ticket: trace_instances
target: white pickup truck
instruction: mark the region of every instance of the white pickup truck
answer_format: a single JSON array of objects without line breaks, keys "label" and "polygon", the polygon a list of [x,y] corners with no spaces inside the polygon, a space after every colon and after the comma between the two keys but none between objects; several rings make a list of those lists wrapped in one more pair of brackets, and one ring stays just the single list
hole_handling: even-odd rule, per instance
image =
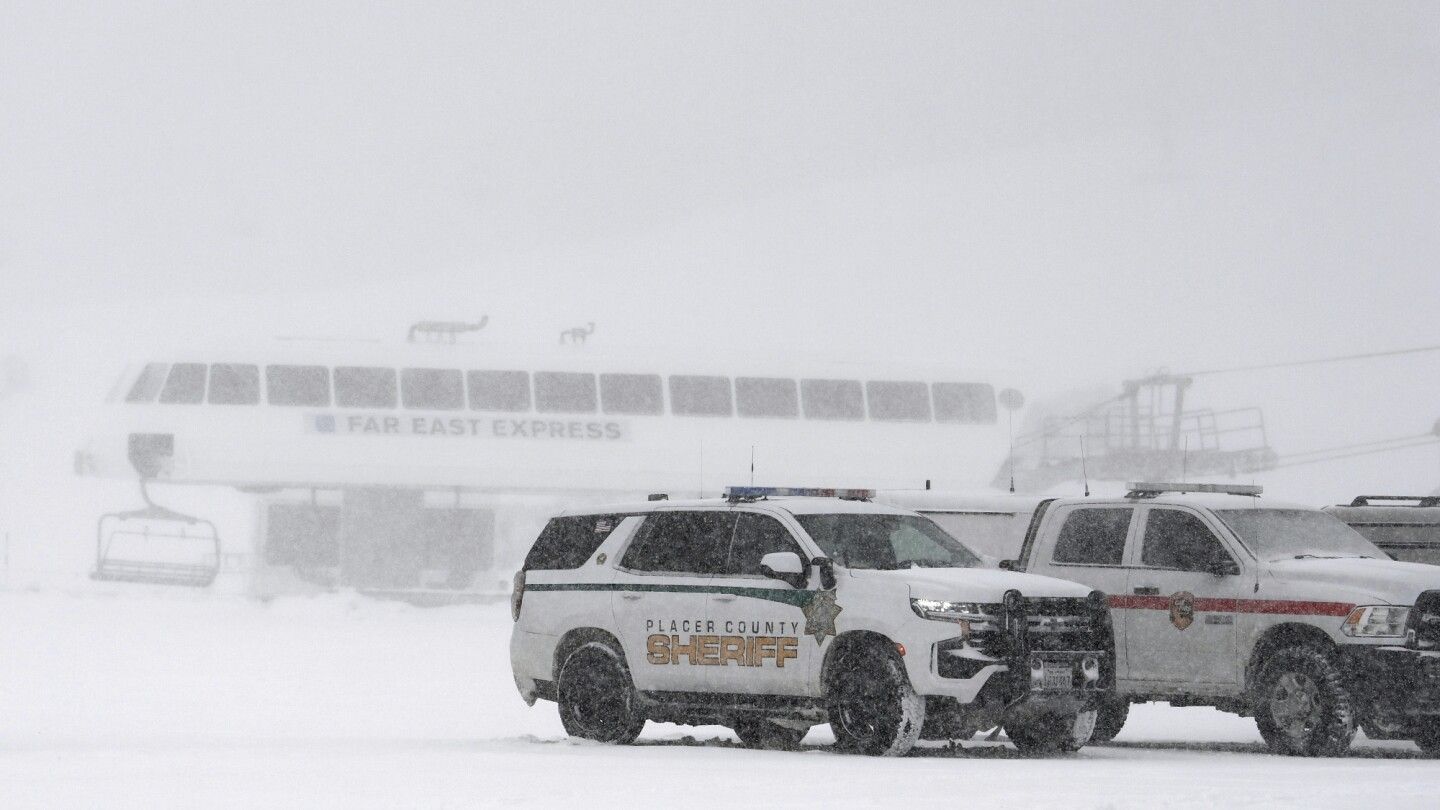
[{"label": "white pickup truck", "polygon": [[1336,755],[1346,750],[1359,726],[1373,738],[1413,739],[1426,753],[1440,754],[1440,568],[1396,561],[1337,519],[1318,509],[1260,499],[1260,487],[1133,483],[1127,496],[1115,498],[976,498],[932,492],[890,499],[934,518],[964,542],[968,535],[1018,540],[1018,551],[1007,555],[1000,567],[1080,582],[1109,594],[1116,635],[1117,699],[1101,711],[1093,739],[1110,739],[1121,729],[1130,703],[1161,699],[1175,705],[1207,705],[1255,718],[1262,736],[1275,752],[1304,755]]}]

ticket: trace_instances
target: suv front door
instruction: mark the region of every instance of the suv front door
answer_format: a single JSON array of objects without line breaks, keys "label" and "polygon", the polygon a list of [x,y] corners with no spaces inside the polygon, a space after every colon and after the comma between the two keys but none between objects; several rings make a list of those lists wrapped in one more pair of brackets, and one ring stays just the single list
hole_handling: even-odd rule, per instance
[{"label": "suv front door", "polygon": [[742,511],[738,519],[723,573],[713,580],[707,615],[721,635],[720,664],[710,672],[710,684],[714,691],[760,695],[807,695],[811,671],[819,668],[819,643],[804,635],[805,621],[802,606],[812,592],[761,574],[760,561],[766,553],[793,552],[804,561],[810,559],[796,539],[781,521],[770,515]]},{"label": "suv front door", "polygon": [[719,664],[716,624],[706,618],[707,602],[716,575],[723,569],[737,515],[727,510],[688,510],[684,511],[657,511],[647,517],[621,555],[611,602],[615,623],[636,687],[642,690],[706,692],[707,672]]},{"label": "suv front door", "polygon": [[1148,506],[1142,510],[1138,546],[1129,581],[1132,598],[1141,603],[1136,610],[1125,611],[1128,677],[1153,684],[1184,684],[1187,689],[1206,684],[1232,686],[1239,682],[1237,655],[1236,606],[1246,596],[1235,556],[1200,513],[1179,507]]}]

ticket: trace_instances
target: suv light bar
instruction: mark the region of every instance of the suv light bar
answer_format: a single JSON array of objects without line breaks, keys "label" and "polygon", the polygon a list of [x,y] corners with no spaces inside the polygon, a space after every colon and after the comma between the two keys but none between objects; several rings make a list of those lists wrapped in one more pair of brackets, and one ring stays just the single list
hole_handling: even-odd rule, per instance
[{"label": "suv light bar", "polygon": [[1258,497],[1264,489],[1259,485],[1224,484],[1131,482],[1127,484],[1129,491],[1126,497],[1137,498],[1153,497],[1163,493],[1202,493],[1225,494]]},{"label": "suv light bar", "polygon": [[725,496],[729,501],[750,500],[769,497],[831,497],[846,500],[872,500],[877,492],[872,489],[845,489],[823,488],[786,487],[732,486],[725,489]]}]

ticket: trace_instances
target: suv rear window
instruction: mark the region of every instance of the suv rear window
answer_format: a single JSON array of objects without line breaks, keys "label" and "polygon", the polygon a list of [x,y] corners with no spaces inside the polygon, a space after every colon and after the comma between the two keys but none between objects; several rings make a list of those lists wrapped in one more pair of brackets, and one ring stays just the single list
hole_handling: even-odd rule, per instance
[{"label": "suv rear window", "polygon": [[565,570],[578,568],[586,562],[624,518],[624,515],[604,514],[553,518],[542,531],[527,556],[523,566],[523,570]]}]

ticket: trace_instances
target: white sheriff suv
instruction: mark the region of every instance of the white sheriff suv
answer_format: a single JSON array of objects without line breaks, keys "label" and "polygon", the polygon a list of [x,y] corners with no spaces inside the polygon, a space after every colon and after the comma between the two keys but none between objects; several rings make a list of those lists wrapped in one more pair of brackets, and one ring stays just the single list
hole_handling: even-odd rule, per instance
[{"label": "white sheriff suv", "polygon": [[1029,526],[1004,568],[1075,580],[1106,592],[1114,615],[1118,670],[1116,692],[1102,701],[1094,740],[1113,738],[1125,721],[1129,702],[1157,700],[1177,705],[1208,705],[1254,718],[1269,748],[1279,753],[1334,756],[1345,752],[1359,726],[1372,738],[1413,739],[1426,753],[1440,754],[1440,568],[1392,560],[1380,549],[1333,516],[1312,507],[1260,499],[1260,486],[1133,482],[1126,497],[1012,498],[1013,510],[995,501],[930,493],[905,499],[923,513],[932,513],[960,538],[968,537],[966,525],[990,532],[996,524]]},{"label": "white sheriff suv", "polygon": [[921,739],[963,739],[1001,724],[1020,750],[1039,752],[1075,751],[1089,740],[1099,699],[1113,686],[1113,634],[1104,595],[1072,582],[981,567],[978,557],[929,519],[912,512],[867,502],[869,492],[736,487],[724,499],[651,502],[564,512],[546,525],[514,580],[511,658],[515,682],[525,701],[554,700],[568,734],[616,744],[636,739],[646,720],[731,726],[748,747],[795,748],[811,726],[830,722],[840,749],[875,755],[901,755]]}]

